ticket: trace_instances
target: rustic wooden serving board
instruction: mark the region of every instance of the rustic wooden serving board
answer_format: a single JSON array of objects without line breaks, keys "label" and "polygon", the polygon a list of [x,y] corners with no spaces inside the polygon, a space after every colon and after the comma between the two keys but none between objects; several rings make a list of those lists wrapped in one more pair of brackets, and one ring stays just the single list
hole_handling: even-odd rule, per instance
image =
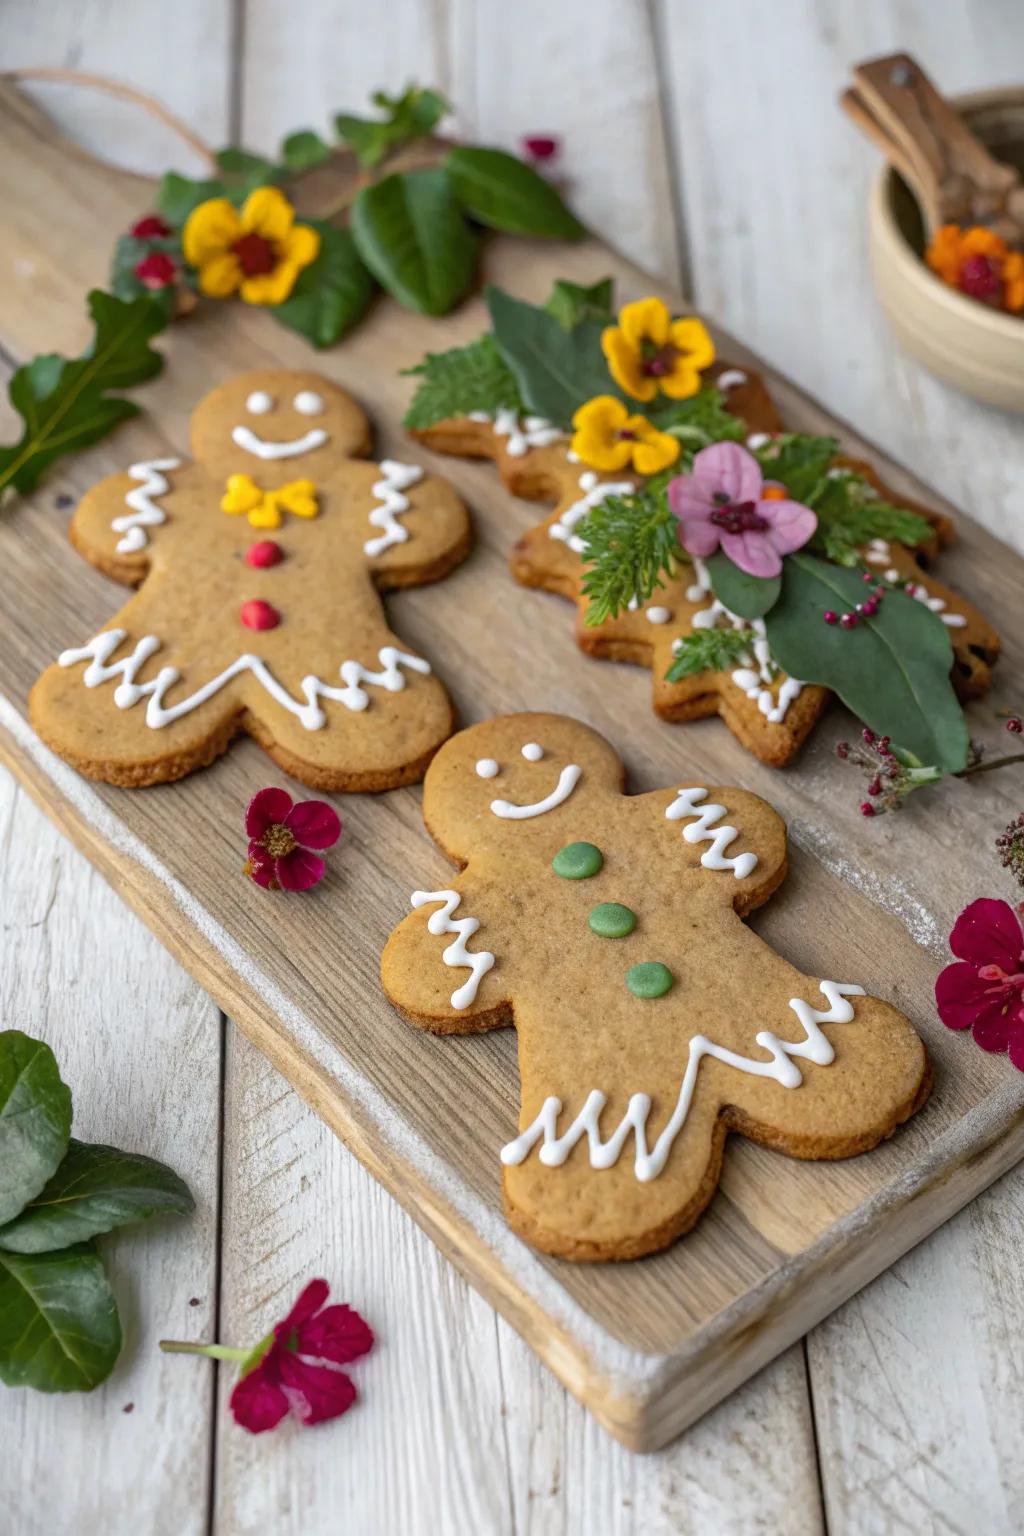
[{"label": "rustic wooden serving board", "polygon": [[[475,514],[476,550],[446,582],[387,599],[399,633],[436,663],[465,721],[530,707],[574,714],[604,732],[622,752],[637,791],[685,779],[744,786],[767,797],[789,821],[793,857],[787,884],[753,920],[766,939],[808,973],[854,980],[905,1010],[927,1041],[936,1072],[930,1105],[889,1143],[846,1164],[801,1164],[733,1139],[719,1193],[695,1231],[661,1256],[628,1265],[574,1266],[534,1254],[507,1230],[501,1212],[498,1150],[516,1126],[517,1086],[513,1033],[442,1041],[410,1029],[386,1004],[377,981],[379,951],[415,887],[443,885],[447,867],[421,825],[418,789],[336,801],[347,828],[320,891],[296,901],[269,896],[241,878],[243,807],[256,788],[283,779],[253,743],[241,740],[211,769],[175,785],[135,793],[86,783],[38,744],[24,717],[33,679],[62,648],[93,635],[119,605],[124,592],[88,567],[65,541],[69,504],[101,476],[136,460],[185,449],[191,405],[215,383],[252,366],[309,365],[309,348],[259,313],[227,305],[172,330],[167,374],[139,394],[149,413],[106,442],[58,467],[32,499],[10,501],[0,521],[0,755],[180,960],[609,1430],[638,1450],[665,1443],[1024,1155],[1024,1079],[937,1022],[930,997],[951,921],[966,900],[1002,889],[990,840],[1018,807],[1011,775],[945,786],[893,818],[868,823],[857,814],[858,785],[831,752],[853,723],[838,709],[821,724],[796,767],[775,773],[748,756],[718,720],[673,727],[653,717],[646,671],[586,660],[575,648],[570,605],[514,585],[505,566],[509,546],[540,512],[507,496],[491,467],[447,459],[429,465],[456,482]],[[0,205],[5,209],[0,290],[0,362],[6,372],[36,351],[82,344],[85,289],[103,280],[111,238],[147,206],[147,184],[81,157],[14,91],[0,88]],[[443,323],[410,316],[388,303],[319,366],[360,398],[378,424],[380,453],[429,461],[400,432],[409,386],[398,369],[483,328],[477,300]],[[1001,628],[1007,646],[993,695],[970,710],[974,734],[993,738],[1024,658],[1019,618],[1024,561],[962,518],[960,545],[943,570]],[[541,298],[557,275],[588,282],[611,272],[628,298],[652,284],[596,241],[570,248],[497,240],[486,250],[486,274],[526,297]],[[871,447],[766,369],[785,420],[808,430],[837,430],[851,451],[872,456]],[[940,507],[942,499],[876,453],[888,482]],[[758,360],[724,335],[720,351],[739,363]]]}]

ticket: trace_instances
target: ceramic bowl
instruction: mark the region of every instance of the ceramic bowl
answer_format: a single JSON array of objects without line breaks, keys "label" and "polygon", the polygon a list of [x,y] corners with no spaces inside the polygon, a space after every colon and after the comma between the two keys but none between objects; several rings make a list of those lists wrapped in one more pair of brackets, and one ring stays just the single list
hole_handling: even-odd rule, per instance
[{"label": "ceramic bowl", "polygon": [[[943,283],[923,262],[924,228],[918,206],[905,181],[888,165],[874,181],[869,206],[869,243],[873,281],[882,307],[899,345],[938,377],[977,399],[1024,414],[1024,318],[991,309]],[[1024,167],[1024,91],[1023,87],[974,94],[955,99],[953,104],[977,134],[1002,159]]]}]

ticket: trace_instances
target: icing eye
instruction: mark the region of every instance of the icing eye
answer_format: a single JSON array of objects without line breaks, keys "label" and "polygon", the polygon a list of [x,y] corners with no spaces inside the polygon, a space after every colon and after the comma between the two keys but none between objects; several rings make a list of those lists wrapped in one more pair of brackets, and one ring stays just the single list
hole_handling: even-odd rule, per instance
[{"label": "icing eye", "polygon": [[523,758],[530,762],[536,762],[541,760],[544,756],[544,750],[542,746],[537,743],[530,742],[524,745],[521,750]]},{"label": "icing eye", "polygon": [[246,403],[246,408],[249,413],[257,415],[268,414],[273,408],[274,402],[270,394],[264,391],[255,391],[249,394]]},{"label": "icing eye", "polygon": [[312,391],[300,391],[295,397],[293,403],[297,412],[306,416],[314,416],[322,413],[324,409],[324,401],[320,395]]},{"label": "icing eye", "polygon": [[476,772],[478,776],[484,779],[489,779],[495,777],[500,771],[500,765],[496,760],[489,758],[479,760],[476,764]]}]

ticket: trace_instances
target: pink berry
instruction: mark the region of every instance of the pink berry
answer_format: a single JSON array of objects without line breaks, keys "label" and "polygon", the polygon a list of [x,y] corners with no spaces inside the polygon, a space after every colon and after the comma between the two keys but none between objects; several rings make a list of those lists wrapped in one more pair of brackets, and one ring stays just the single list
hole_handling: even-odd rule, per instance
[{"label": "pink berry", "polygon": [[876,809],[869,801],[861,802],[860,809],[860,813],[866,817],[873,817],[876,813]]},{"label": "pink berry", "polygon": [[909,581],[905,586],[904,590],[907,595],[914,596],[917,590],[917,585]]},{"label": "pink berry", "polygon": [[967,295],[986,302],[1001,302],[1003,284],[1001,266],[989,257],[982,254],[968,256],[961,264],[959,275],[959,288]]},{"label": "pink berry", "polygon": [[863,574],[862,579],[866,584],[870,584],[874,579],[871,573],[866,570]]},{"label": "pink berry", "polygon": [[829,625],[834,625],[838,622],[839,616],[834,610],[826,610],[823,615],[824,622]]},{"label": "pink berry", "polygon": [[881,792],[882,786],[879,777],[874,777],[867,787],[867,792],[869,796],[878,796]]},{"label": "pink berry", "polygon": [[1012,734],[1021,734],[1024,730],[1024,722],[1019,716],[1011,716],[1006,723],[1006,730]]},{"label": "pink berry", "polygon": [[874,598],[869,598],[862,606],[861,610],[865,616],[870,617],[877,613],[878,603]]},{"label": "pink berry", "polygon": [[272,605],[263,600],[251,600],[242,604],[240,612],[241,623],[246,627],[255,630],[269,630],[277,627],[281,620],[281,615]]},{"label": "pink berry", "polygon": [[866,745],[873,745],[875,741],[875,733],[869,728],[865,726],[862,731],[862,738]]},{"label": "pink berry", "polygon": [[848,630],[854,628],[859,624],[860,620],[859,614],[855,612],[849,612],[843,614],[840,619],[840,623],[842,627]]},{"label": "pink berry", "polygon": [[280,563],[284,556],[281,546],[275,540],[262,540],[250,546],[245,553],[245,560],[250,567],[259,568],[268,568]]},{"label": "pink berry", "polygon": [[848,759],[850,748],[848,742],[839,742],[836,747],[836,755],[841,759]]}]

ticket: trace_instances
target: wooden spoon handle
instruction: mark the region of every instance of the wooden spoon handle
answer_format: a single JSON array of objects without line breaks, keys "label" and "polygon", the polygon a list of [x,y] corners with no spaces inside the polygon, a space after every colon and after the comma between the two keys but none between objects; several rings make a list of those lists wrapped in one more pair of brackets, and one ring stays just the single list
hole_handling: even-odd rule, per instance
[{"label": "wooden spoon handle", "polygon": [[856,95],[912,171],[910,179],[920,193],[928,223],[950,221],[964,223],[986,221],[1005,204],[1007,195],[1019,180],[1016,170],[996,160],[942,97],[913,58],[901,53],[862,62],[853,69]]}]

